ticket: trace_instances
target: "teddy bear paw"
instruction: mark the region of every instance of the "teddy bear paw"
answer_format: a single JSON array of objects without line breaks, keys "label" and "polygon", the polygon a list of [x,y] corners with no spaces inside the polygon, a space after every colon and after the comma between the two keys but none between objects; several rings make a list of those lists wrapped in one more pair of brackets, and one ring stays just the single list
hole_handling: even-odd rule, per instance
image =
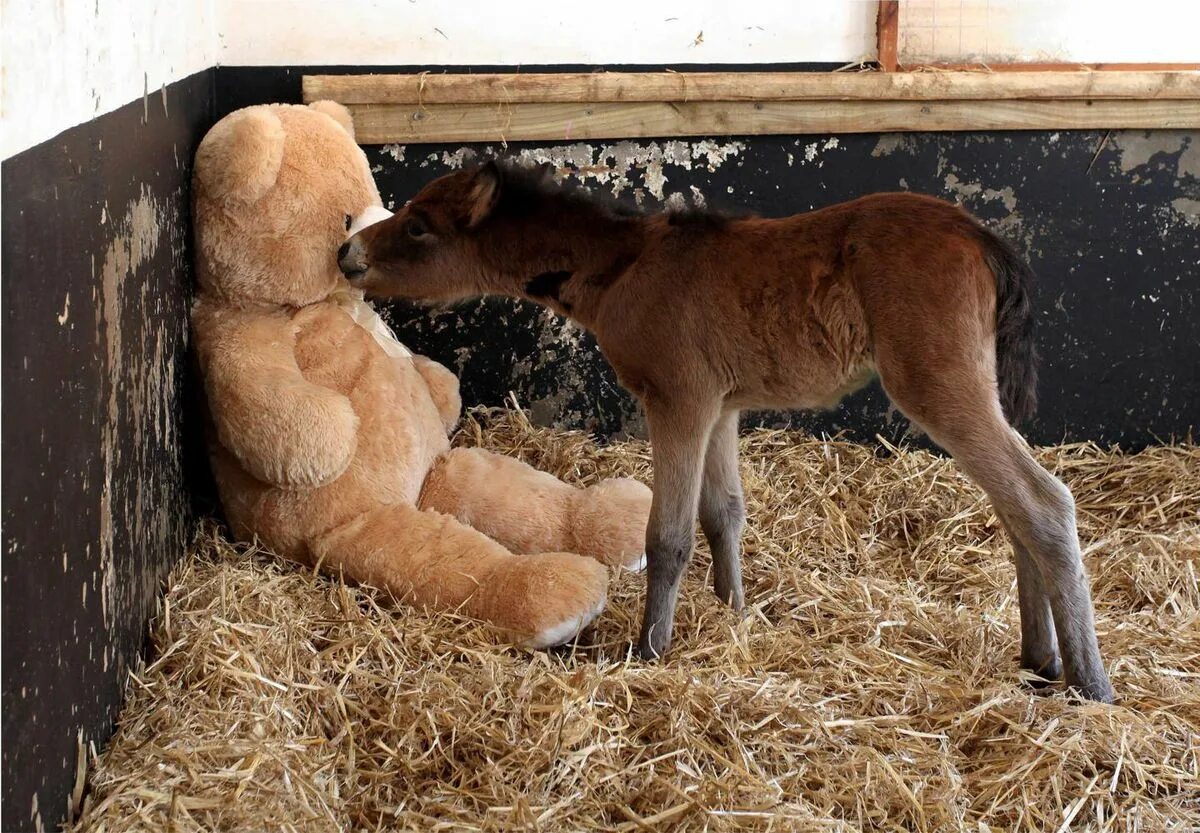
[{"label": "teddy bear paw", "polygon": [[592,486],[579,493],[575,519],[575,540],[577,551],[605,564],[636,572],[642,571],[646,567],[645,538],[652,496],[650,489],[643,484],[628,478],[615,478]]},{"label": "teddy bear paw", "polygon": [[621,565],[623,569],[633,573],[640,573],[645,570],[647,563],[647,555],[643,552],[634,556],[627,562]]},{"label": "teddy bear paw", "polygon": [[600,614],[607,600],[608,573],[604,566],[593,560],[569,553],[545,553],[536,555],[519,556],[509,559],[483,582],[480,615],[516,636],[519,644],[529,648],[543,648],[568,642]]},{"label": "teddy bear paw", "polygon": [[522,646],[529,649],[538,650],[563,644],[570,641],[597,618],[604,608],[606,603],[606,596],[601,596],[593,603],[592,607],[577,614],[571,614],[561,621],[549,624],[523,642]]}]

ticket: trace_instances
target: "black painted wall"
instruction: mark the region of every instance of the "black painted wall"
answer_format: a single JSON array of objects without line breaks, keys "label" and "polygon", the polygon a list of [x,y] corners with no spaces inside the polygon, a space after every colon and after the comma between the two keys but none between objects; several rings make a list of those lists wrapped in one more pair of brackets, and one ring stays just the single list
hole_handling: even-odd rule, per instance
[{"label": "black painted wall", "polygon": [[189,185],[192,154],[213,113],[212,71],[202,72],[2,162],[3,474],[3,647],[3,756],[2,825],[4,830],[54,829],[66,813],[80,747],[104,745],[118,711],[129,671],[145,651],[147,628],[165,573],[184,551],[192,528],[191,476],[184,451],[193,433],[183,405],[188,372],[186,315],[191,296]]},{"label": "black painted wall", "polygon": [[[110,733],[128,672],[144,650],[146,626],[167,568],[184,552],[195,508],[206,512],[207,477],[189,398],[186,315],[192,294],[188,181],[193,150],[213,120],[238,107],[269,101],[299,101],[303,67],[208,70],[77,128],[3,162],[2,234],[3,414],[3,829],[53,828],[66,812],[80,743],[101,745]],[[1058,132],[856,135],[511,145],[506,151],[553,164],[572,187],[615,189],[651,208],[668,199],[745,208],[767,215],[789,214],[879,190],[909,189],[956,199],[1018,243],[1040,275],[1041,413],[1029,431],[1035,442],[1090,439],[1133,447],[1188,435],[1200,421],[1200,326],[1196,287],[1200,271],[1200,136],[1183,132]],[[433,313],[397,306],[388,311],[403,340],[461,373],[466,403],[501,405],[510,390],[543,423],[593,430],[604,437],[641,432],[641,420],[587,335],[533,305],[491,299]],[[388,146],[367,149],[385,201],[401,203],[427,181],[495,147]],[[895,438],[906,432],[877,389],[867,389],[830,414],[760,414],[746,421]],[[830,69],[800,64],[770,69]]]},{"label": "black painted wall", "polygon": [[[765,216],[784,216],[879,191],[908,190],[954,199],[1016,243],[1037,272],[1038,339],[1042,357],[1039,413],[1026,433],[1036,443],[1091,440],[1134,448],[1190,434],[1200,423],[1200,134],[1166,131],[1089,132],[1061,131],[719,138],[712,142],[680,141],[593,142],[554,146],[512,143],[506,152],[554,164],[567,181],[595,189],[617,189],[651,207],[667,199],[745,207]],[[409,307],[393,306],[391,317],[402,339],[460,373],[467,400],[500,404],[511,389],[539,421],[611,435],[642,430],[639,414],[588,337],[535,305],[489,299],[432,315]],[[876,384],[826,414],[748,414],[743,423],[796,426],[871,441],[877,432],[894,439],[904,436],[908,422],[894,412]],[[496,146],[467,148],[368,148],[385,203],[400,204],[431,179]]]},{"label": "black painted wall", "polygon": [[[958,201],[1018,245],[1038,274],[1039,345],[1043,355],[1039,414],[1025,431],[1034,443],[1090,440],[1132,448],[1190,436],[1200,423],[1200,303],[1200,134],[1183,131],[1013,131],[984,133],[853,134],[774,137],[714,137],[707,141],[650,140],[450,146],[375,146],[366,149],[386,204],[401,204],[430,180],[484,154],[506,153],[553,164],[568,185],[613,190],[650,208],[674,198],[780,217],[879,191],[910,190]],[[603,436],[643,433],[635,402],[623,392],[589,336],[532,304],[490,299],[436,312],[395,304],[387,312],[402,340],[459,372],[466,402],[502,405],[511,390],[539,423],[591,430]],[[743,424],[788,425],[870,441],[878,433],[895,440],[907,435],[907,421],[894,412],[876,384],[828,414],[748,413]],[[299,101],[305,72],[355,72],[356,68],[228,68],[217,72],[218,103],[222,112],[264,100]],[[493,71],[507,68],[457,67],[445,71]],[[771,68],[829,70],[823,64]],[[398,67],[372,71],[412,72],[422,68]]]}]

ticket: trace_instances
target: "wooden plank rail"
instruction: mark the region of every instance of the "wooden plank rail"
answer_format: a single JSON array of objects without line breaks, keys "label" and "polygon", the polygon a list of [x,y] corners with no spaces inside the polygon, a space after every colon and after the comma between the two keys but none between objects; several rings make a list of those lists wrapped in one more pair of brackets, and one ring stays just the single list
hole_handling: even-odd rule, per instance
[{"label": "wooden plank rail", "polygon": [[1200,72],[1079,72],[924,72],[902,73],[858,72],[830,73],[805,72],[587,73],[358,75],[306,75],[303,79],[304,100],[332,99],[345,104],[456,104],[814,100],[1103,99],[1200,99]]},{"label": "wooden plank rail", "polygon": [[574,140],[719,135],[759,135],[914,131],[1144,128],[1149,123],[1161,128],[1200,128],[1200,102],[1156,101],[1144,102],[1104,101],[1008,101],[950,101],[810,102],[802,101],[750,102],[657,102],[578,104],[457,105],[352,105],[358,140],[361,144],[546,140]]},{"label": "wooden plank rail", "polygon": [[1200,72],[1080,72],[752,73],[605,73],[432,75],[313,75],[303,77],[304,100],[332,99],[350,106],[362,144],[598,139],[681,136],[910,131],[1150,128],[1200,128]]}]

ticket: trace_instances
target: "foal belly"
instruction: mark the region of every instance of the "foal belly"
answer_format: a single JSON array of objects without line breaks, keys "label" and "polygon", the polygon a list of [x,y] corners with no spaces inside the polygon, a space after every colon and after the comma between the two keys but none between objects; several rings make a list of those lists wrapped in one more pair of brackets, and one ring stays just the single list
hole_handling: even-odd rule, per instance
[{"label": "foal belly", "polygon": [[784,372],[769,375],[755,383],[741,385],[726,398],[730,406],[738,409],[819,410],[835,408],[843,398],[867,385],[876,375],[875,367],[869,359],[865,359],[853,368],[844,369],[813,367],[795,368],[792,373]]},{"label": "foal belly", "polygon": [[781,302],[753,312],[750,319],[755,338],[745,340],[738,367],[738,384],[730,398],[731,404],[742,408],[807,409],[833,408],[844,397],[866,385],[876,374],[865,317],[858,296],[839,275],[824,275],[814,280],[798,281],[776,296]]}]

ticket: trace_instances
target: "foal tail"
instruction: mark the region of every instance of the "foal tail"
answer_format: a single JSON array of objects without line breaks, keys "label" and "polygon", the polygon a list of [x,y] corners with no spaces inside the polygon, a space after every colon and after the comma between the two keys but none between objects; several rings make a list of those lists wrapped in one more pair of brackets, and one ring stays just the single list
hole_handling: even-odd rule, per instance
[{"label": "foal tail", "polygon": [[985,261],[994,275],[996,286],[996,344],[997,380],[1002,408],[1009,423],[1015,426],[1032,417],[1036,409],[1037,366],[1038,358],[1034,338],[1034,321],[1032,300],[1030,296],[1034,275],[1027,262],[1023,260],[1010,243],[986,228],[980,227]]}]

